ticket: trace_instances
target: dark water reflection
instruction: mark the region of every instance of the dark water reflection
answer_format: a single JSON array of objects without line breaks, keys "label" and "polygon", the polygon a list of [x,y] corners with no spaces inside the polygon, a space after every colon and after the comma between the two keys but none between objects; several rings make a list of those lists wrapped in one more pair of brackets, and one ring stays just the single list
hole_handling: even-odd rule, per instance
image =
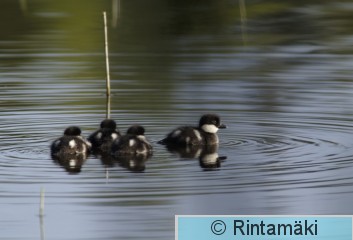
[{"label": "dark water reflection", "polygon": [[85,162],[87,157],[84,155],[69,154],[65,155],[57,156],[53,155],[51,156],[55,163],[56,163],[64,168],[67,172],[75,174],[76,173],[80,173],[81,171],[82,166]]},{"label": "dark water reflection", "polygon": [[[353,107],[352,86],[353,58],[352,1],[244,1],[245,5],[235,0],[202,1],[142,0],[84,1],[4,0],[0,2],[0,173],[1,239],[103,239],[172,239],[174,234],[174,214],[352,214],[351,204],[353,199]],[[106,116],[105,73],[102,16],[103,9],[108,11],[112,87],[111,116],[116,120],[120,131],[125,132],[130,125],[138,123],[146,127],[146,136],[154,146],[154,155],[148,159],[114,159],[101,155],[92,155],[85,159],[62,159],[55,162],[50,157],[49,145],[68,125],[79,125],[87,137]],[[210,112],[218,113],[228,128],[219,131],[220,145],[216,151],[194,149],[184,152],[171,152],[156,143],[178,125],[196,125],[200,115]],[[38,217],[40,190],[45,187],[45,214],[41,225]]]},{"label": "dark water reflection", "polygon": [[218,168],[221,166],[221,162],[228,158],[225,156],[219,156],[218,151],[218,145],[211,145],[209,146],[188,146],[184,147],[176,146],[178,147],[171,146],[167,146],[168,151],[175,154],[181,158],[184,159],[193,159],[195,158],[199,160],[200,167],[204,168],[205,169],[213,169]]}]

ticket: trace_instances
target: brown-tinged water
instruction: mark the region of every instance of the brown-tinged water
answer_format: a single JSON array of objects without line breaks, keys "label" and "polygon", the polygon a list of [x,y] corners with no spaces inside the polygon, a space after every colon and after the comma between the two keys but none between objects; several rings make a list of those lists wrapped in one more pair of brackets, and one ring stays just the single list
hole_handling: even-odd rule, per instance
[{"label": "brown-tinged water", "polygon": [[[353,50],[353,3],[349,1],[280,1],[214,0],[196,1],[150,0],[103,0],[50,1],[40,0],[1,0],[0,6],[0,239],[174,239],[174,214],[353,214]],[[110,58],[112,83],[111,114],[123,133],[130,124],[139,123],[147,129],[146,135],[154,145],[154,155],[146,161],[136,160],[107,161],[99,156],[92,155],[73,169],[50,158],[49,144],[69,125],[79,125],[86,136],[96,129],[106,114],[104,47],[102,11],[108,11]],[[177,126],[186,124],[195,125],[202,113],[218,113],[228,128],[219,132],[220,142],[217,155],[227,158],[216,163],[208,161],[216,155],[182,156],[168,151],[156,143],[169,131]],[[44,217],[39,217],[40,188],[45,188],[45,202]]]}]

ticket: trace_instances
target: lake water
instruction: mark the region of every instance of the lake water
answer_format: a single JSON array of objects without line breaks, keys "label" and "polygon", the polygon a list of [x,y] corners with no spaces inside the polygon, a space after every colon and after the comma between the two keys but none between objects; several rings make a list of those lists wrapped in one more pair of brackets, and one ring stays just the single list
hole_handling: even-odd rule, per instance
[{"label": "lake water", "polygon": [[[352,19],[353,3],[349,1],[265,1],[209,0],[205,1],[139,0],[87,1],[1,0],[0,8],[0,239],[174,239],[174,214],[352,214],[353,188],[353,40]],[[108,12],[111,78],[112,90],[110,116],[116,120],[120,131],[124,132],[132,124],[138,123],[145,127],[147,137],[154,145],[154,155],[148,160],[134,160],[108,161],[103,157],[91,155],[85,161],[81,160],[74,169],[51,159],[49,148],[51,142],[61,135],[66,126],[79,125],[87,137],[107,115],[107,100],[105,96],[105,66],[102,10]],[[217,153],[223,159],[218,162],[207,162],[207,157],[182,156],[171,152],[156,143],[178,125],[197,125],[200,116],[205,113],[218,113],[228,128],[219,131],[220,144]],[[39,217],[40,189],[45,193],[44,217]]]}]

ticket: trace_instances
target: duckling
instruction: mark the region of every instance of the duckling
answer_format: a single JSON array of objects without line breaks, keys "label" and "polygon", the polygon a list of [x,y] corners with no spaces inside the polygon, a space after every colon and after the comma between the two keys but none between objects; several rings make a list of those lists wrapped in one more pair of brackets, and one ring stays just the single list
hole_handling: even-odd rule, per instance
[{"label": "duckling", "polygon": [[121,137],[121,136],[120,132],[116,129],[116,123],[114,120],[110,119],[106,119],[102,121],[100,125],[100,129],[97,130],[88,137],[88,141],[92,144],[92,148],[95,152],[99,151],[103,152],[110,151],[113,141]]},{"label": "duckling", "polygon": [[211,145],[219,143],[219,139],[216,133],[221,129],[226,128],[225,124],[221,124],[220,117],[214,114],[205,114],[200,118],[198,127],[186,126],[181,127],[177,128],[168,134],[166,138],[158,142],[160,144],[172,146],[179,146],[200,145]]},{"label": "duckling", "polygon": [[80,128],[75,126],[71,126],[71,127],[66,128],[63,136],[55,140],[51,145],[51,154],[56,156],[61,155],[73,155],[71,154],[81,155],[79,154],[85,155],[90,152],[91,147],[91,143],[90,143],[82,136],[81,135],[81,130]]},{"label": "duckling", "polygon": [[146,137],[144,136],[145,130],[142,126],[138,125],[132,125],[127,131],[126,135],[123,136],[119,139],[113,142],[111,150],[113,155],[116,156],[127,154],[138,154],[151,155],[152,153],[153,148],[151,144],[147,141]]}]

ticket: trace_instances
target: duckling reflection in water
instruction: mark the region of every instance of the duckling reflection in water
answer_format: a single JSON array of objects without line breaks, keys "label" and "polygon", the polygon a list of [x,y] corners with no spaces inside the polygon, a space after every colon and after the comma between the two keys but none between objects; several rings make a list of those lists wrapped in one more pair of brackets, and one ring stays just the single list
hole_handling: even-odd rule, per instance
[{"label": "duckling reflection in water", "polygon": [[81,172],[81,169],[86,160],[86,156],[82,154],[76,155],[78,154],[67,154],[63,155],[52,155],[52,160],[53,158],[54,162],[63,167],[67,172],[72,174],[76,174]]},{"label": "duckling reflection in water", "polygon": [[225,156],[219,156],[218,151],[218,146],[216,143],[215,145],[195,146],[180,147],[172,146],[167,146],[168,151],[172,153],[177,154],[182,158],[198,158],[199,160],[200,167],[204,169],[211,169],[218,168],[221,166],[221,162],[227,159],[227,157]]},{"label": "duckling reflection in water", "polygon": [[51,155],[54,156],[76,155],[83,155],[85,158],[91,149],[91,143],[86,140],[82,135],[81,137],[81,131],[80,127],[72,126],[65,129],[64,134],[63,136],[55,140],[51,145]]},{"label": "duckling reflection in water", "polygon": [[137,154],[139,155],[134,154],[130,154],[126,155],[119,155],[115,157],[114,157],[120,166],[129,170],[132,172],[144,172],[146,168],[146,164],[147,160],[151,157],[151,154],[148,155],[144,154]]},{"label": "duckling reflection in water", "polygon": [[201,168],[206,169],[217,168],[221,167],[221,163],[228,158],[225,156],[219,156],[218,151],[218,145],[213,145],[211,146],[205,146],[199,157],[199,163]]}]

